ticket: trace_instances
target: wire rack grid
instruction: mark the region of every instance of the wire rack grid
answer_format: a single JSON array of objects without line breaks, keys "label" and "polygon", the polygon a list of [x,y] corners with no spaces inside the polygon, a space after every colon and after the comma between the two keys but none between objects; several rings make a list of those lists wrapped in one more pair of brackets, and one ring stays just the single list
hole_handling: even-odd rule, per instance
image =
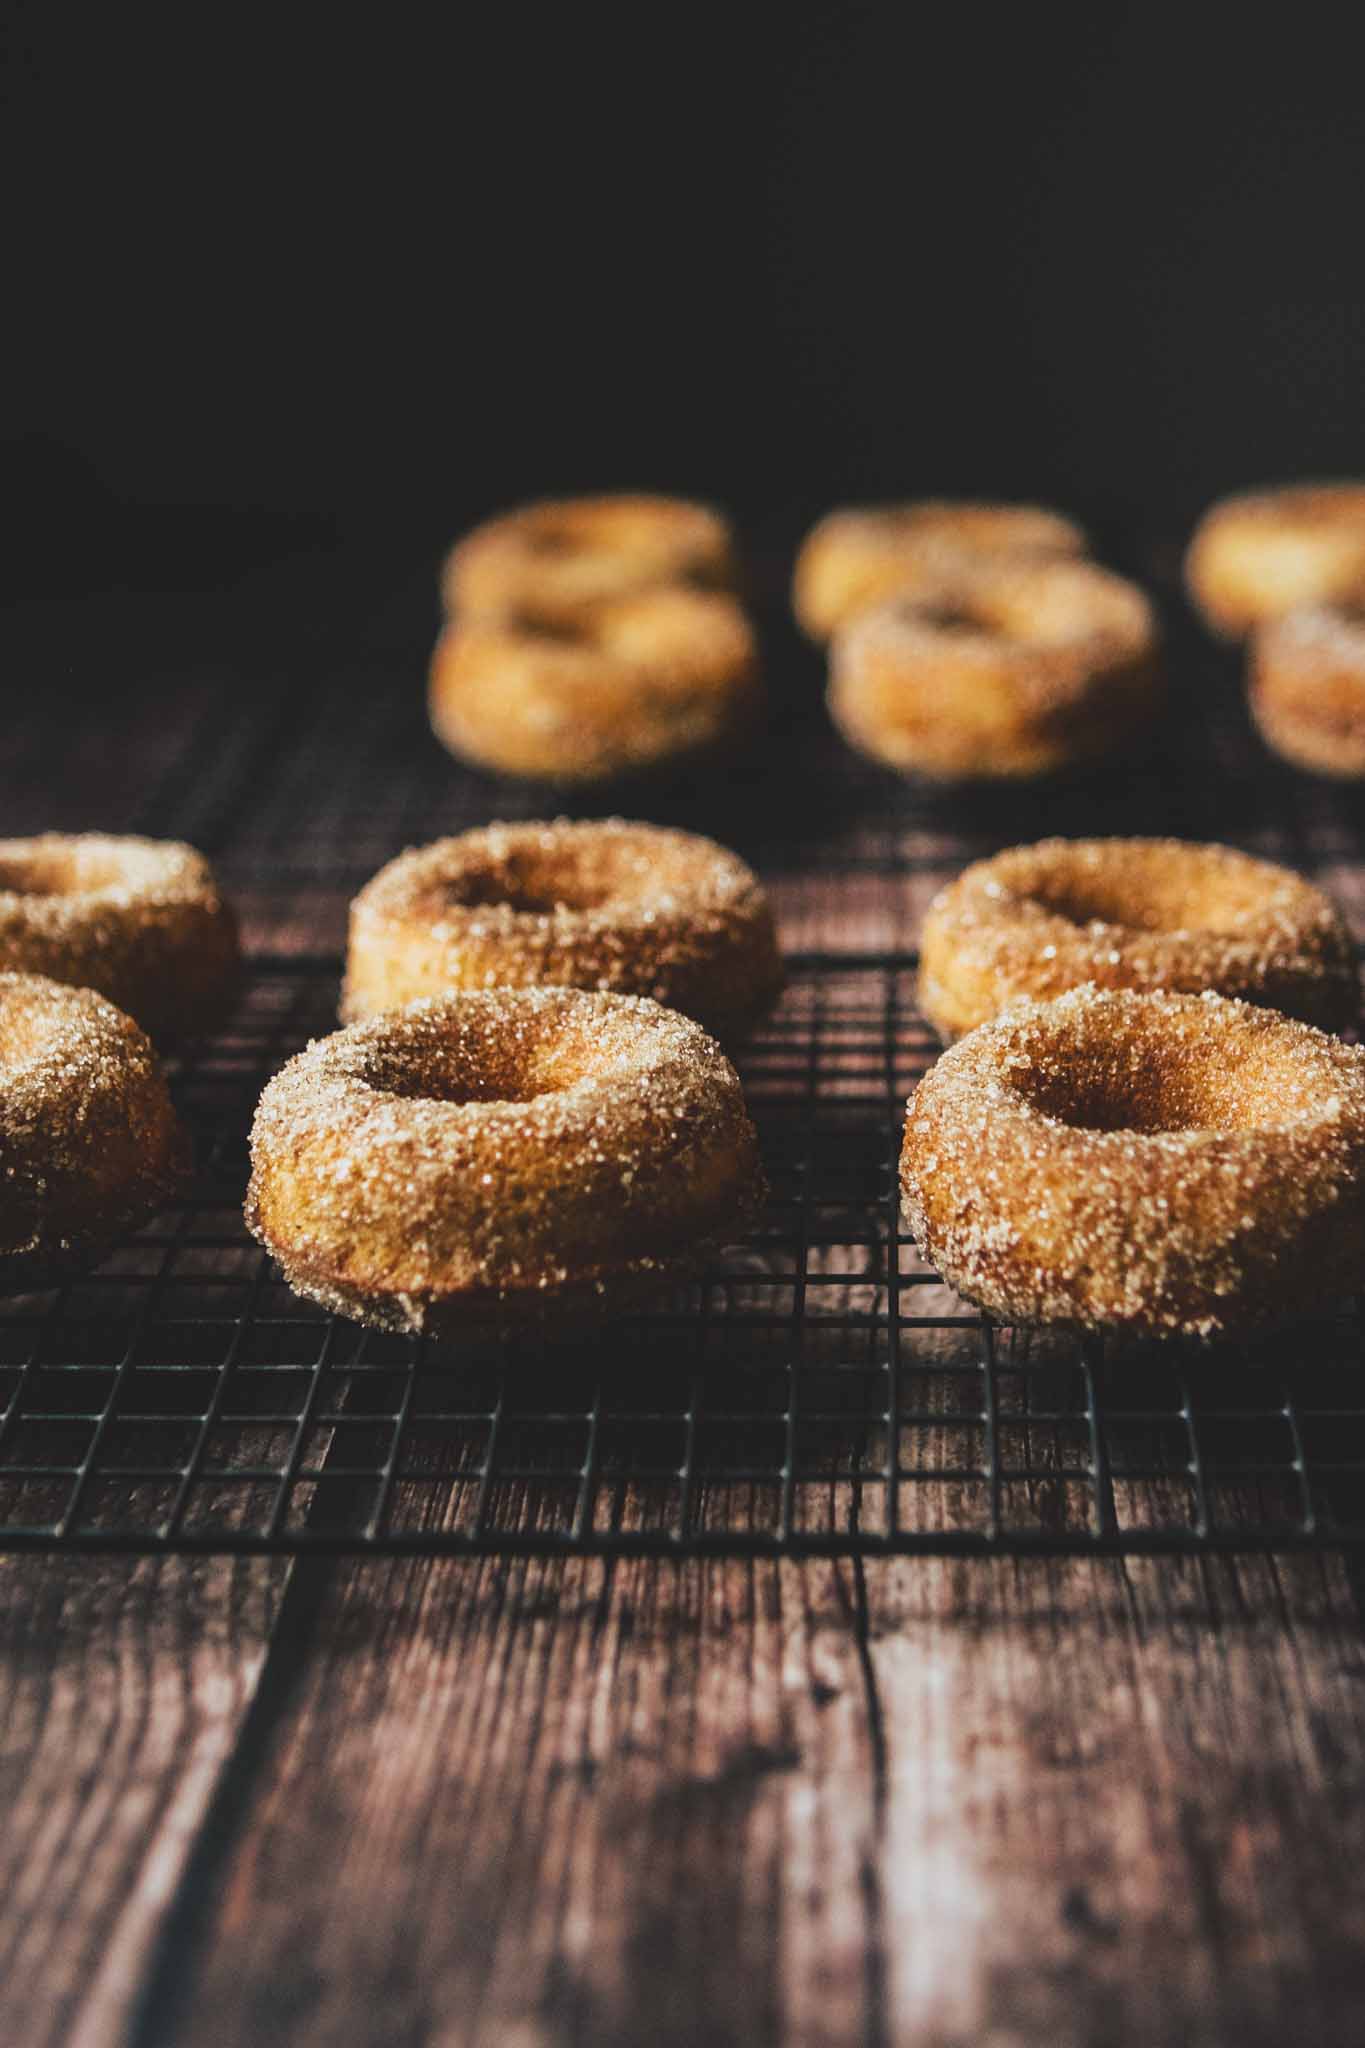
[{"label": "wire rack grid", "polygon": [[0,1544],[12,1549],[809,1554],[1178,1551],[1328,1545],[1365,1538],[1365,1402],[1355,1315],[1325,1320],[1258,1354],[1151,1349],[1117,1354],[1067,1337],[995,1328],[956,1299],[920,1261],[898,1218],[896,1160],[905,1098],[935,1050],[914,1005],[914,962],[902,956],[810,955],[793,961],[786,996],[747,1050],[742,1071],[763,1144],[773,1196],[761,1225],[684,1296],[586,1342],[459,1349],[362,1330],[295,1298],[245,1232],[240,1213],[250,1113],[262,1084],[288,1054],[334,1021],[338,963],[328,959],[261,960],[235,1020],[178,1072],[177,1089],[200,1146],[193,1192],[89,1276],[59,1291],[0,1304]]}]

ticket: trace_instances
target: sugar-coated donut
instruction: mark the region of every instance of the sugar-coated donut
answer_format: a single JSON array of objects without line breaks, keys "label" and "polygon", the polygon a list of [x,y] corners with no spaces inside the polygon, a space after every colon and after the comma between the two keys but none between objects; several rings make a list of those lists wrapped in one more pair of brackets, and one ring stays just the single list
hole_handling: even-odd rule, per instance
[{"label": "sugar-coated donut", "polygon": [[606,600],[583,612],[574,625],[550,630],[509,622],[452,622],[437,642],[430,675],[429,706],[433,730],[457,757],[498,775],[568,785],[600,782],[705,755],[745,736],[760,718],[763,700],[753,631],[739,605],[725,594],[664,587]]},{"label": "sugar-coated donut", "polygon": [[971,1030],[1021,998],[1047,999],[1083,983],[1148,991],[1219,991],[1335,1030],[1354,1020],[1359,1004],[1354,948],[1344,921],[1326,894],[1292,871],[1225,847],[1167,839],[1118,838],[1086,840],[1051,839],[1007,851],[969,867],[932,902],[922,934],[919,998],[922,1011],[945,1042]]},{"label": "sugar-coated donut", "polygon": [[0,1291],[11,1292],[46,1286],[96,1263],[119,1235],[141,1225],[178,1188],[188,1163],[188,1142],[175,1115],[157,1059],[143,1030],[102,995],[33,974],[0,973]]},{"label": "sugar-coated donut", "polygon": [[247,1220],[298,1292],[336,1312],[408,1333],[453,1333],[470,1326],[567,1325],[620,1311],[671,1287],[748,1220],[763,1195],[757,1144],[733,1067],[699,1025],[646,999],[563,989],[498,989],[420,1002],[313,1043],[266,1087],[254,1120]]},{"label": "sugar-coated donut", "polygon": [[809,533],[797,557],[792,600],[798,621],[811,637],[824,641],[857,613],[900,593],[913,595],[964,558],[1011,556],[1047,557],[1084,555],[1087,545],[1085,534],[1072,521],[1052,511],[1028,505],[926,500],[901,504],[838,510],[824,517]]},{"label": "sugar-coated donut", "polygon": [[204,857],[186,844],[142,838],[54,834],[0,841],[0,969],[40,974],[65,983],[94,988],[131,1015],[155,1038],[189,1036],[216,1024],[235,985],[240,965],[236,922]]},{"label": "sugar-coated donut", "polygon": [[911,1099],[900,1161],[906,1219],[925,1256],[960,1294],[1006,1322],[1068,1324],[1140,1335],[1223,1336],[1315,1308],[1358,1287],[1365,1264],[1365,1052],[1296,1021],[1218,995],[1159,995],[1085,987],[1045,1004],[1025,1004],[975,1031],[941,1058]]},{"label": "sugar-coated donut", "polygon": [[497,824],[407,851],[368,882],[352,906],[343,1016],[350,1021],[455,989],[558,984],[646,995],[694,1017],[725,1040],[737,1038],[775,998],[783,974],[770,905],[751,870],[732,853],[697,835],[613,819],[600,822]]},{"label": "sugar-coated donut", "polygon": [[1253,718],[1268,746],[1293,763],[1321,775],[1348,780],[1365,778],[1365,601],[1358,607],[1316,605],[1301,607],[1261,626],[1253,636],[1248,701]]},{"label": "sugar-coated donut", "polygon": [[901,772],[944,780],[1035,777],[1092,759],[1131,735],[1155,711],[1160,695],[1157,628],[1145,594],[1122,578],[1084,561],[1003,559],[946,570],[918,590],[858,615],[836,634],[832,646],[828,700],[831,716],[853,746]]},{"label": "sugar-coated donut", "polygon": [[1214,629],[1235,637],[1300,605],[1365,599],[1365,482],[1344,482],[1286,487],[1229,498],[1211,507],[1196,529],[1186,557],[1186,582],[1194,600]]},{"label": "sugar-coated donut", "polygon": [[531,504],[485,522],[459,542],[448,557],[442,576],[446,608],[453,617],[518,623],[553,630],[573,627],[600,602],[671,584],[726,590],[735,583],[735,556],[730,523],[711,507],[658,495],[616,494]]}]

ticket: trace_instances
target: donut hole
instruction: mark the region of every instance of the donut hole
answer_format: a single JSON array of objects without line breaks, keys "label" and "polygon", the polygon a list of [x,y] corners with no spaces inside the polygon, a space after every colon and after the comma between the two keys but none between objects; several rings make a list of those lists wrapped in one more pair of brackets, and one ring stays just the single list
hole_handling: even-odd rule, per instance
[{"label": "donut hole", "polygon": [[501,854],[490,851],[464,857],[457,869],[435,878],[423,911],[438,919],[444,910],[504,907],[527,916],[584,913],[643,900],[667,887],[666,862],[624,833],[618,839],[596,838],[583,845],[567,838],[550,847],[520,846]]},{"label": "donut hole", "polygon": [[1021,637],[1006,607],[997,602],[994,592],[969,585],[961,588],[950,586],[903,598],[903,615],[916,629],[962,642],[1014,640]]},{"label": "donut hole", "polygon": [[533,607],[517,614],[515,622],[519,631],[534,644],[542,655],[557,653],[578,657],[566,678],[582,680],[584,673],[581,657],[611,653],[630,654],[631,648],[614,645],[623,637],[612,616],[626,600],[596,592],[580,600],[574,608],[556,616]]},{"label": "donut hole", "polygon": [[602,508],[547,506],[527,514],[519,523],[518,541],[528,555],[538,560],[551,562],[574,556],[599,552],[612,541],[609,521],[604,529]]},{"label": "donut hole", "polygon": [[1057,1044],[1047,1060],[1010,1072],[1010,1084],[1034,1108],[1059,1123],[1084,1131],[1153,1134],[1200,1130],[1229,1132],[1289,1125],[1315,1113],[1301,1098],[1302,1083],[1258,1047],[1238,1048],[1221,1036],[1194,1044],[1183,1036],[1173,1042],[1151,1037],[1100,1046]]},{"label": "donut hole", "polygon": [[484,1104],[522,1104],[532,1102],[558,1091],[557,1085],[537,1086],[532,1076],[451,1074],[427,1071],[422,1073],[397,1073],[371,1083],[383,1093],[405,1100],[434,1102],[453,1105]]},{"label": "donut hole", "polygon": [[1069,565],[1033,563],[1025,577],[1015,576],[1007,565],[948,578],[906,601],[914,621],[933,632],[1034,647],[1067,646],[1107,625],[1109,606],[1088,580],[1082,589]]},{"label": "donut hole", "polygon": [[936,631],[950,634],[961,633],[979,634],[984,630],[992,630],[966,605],[942,603],[924,605],[920,615],[926,624]]},{"label": "donut hole", "polygon": [[1019,893],[1052,914],[1080,928],[1098,924],[1156,932],[1236,932],[1266,913],[1266,890],[1263,878],[1230,874],[1222,867],[1216,875],[1200,873],[1198,863],[1188,856],[1177,862],[1140,848],[1125,846],[1113,862],[1064,866],[1032,876]]},{"label": "donut hole", "polygon": [[577,551],[582,544],[574,535],[559,528],[547,526],[530,532],[527,537],[530,552],[539,557],[548,558],[560,557],[566,554]]},{"label": "donut hole", "polygon": [[515,853],[503,861],[471,866],[441,883],[438,893],[441,907],[478,908],[504,906],[522,914],[543,915],[561,911],[589,911],[607,904],[614,892],[612,877],[566,851],[562,856],[538,856],[533,853]]},{"label": "donut hole", "polygon": [[453,1046],[425,1051],[420,1059],[405,1058],[396,1051],[371,1060],[366,1078],[373,1089],[402,1099],[456,1105],[529,1103],[562,1090],[577,1074],[564,1071],[562,1062],[534,1053],[514,1058],[496,1048],[484,1047],[471,1056],[467,1048]]},{"label": "donut hole", "polygon": [[611,1063],[614,1033],[600,1027],[590,1038],[569,1019],[544,1020],[510,1037],[497,1020],[471,1016],[462,1029],[433,1036],[418,1022],[411,1037],[395,1035],[367,1048],[362,1060],[362,1076],[374,1090],[403,1099],[448,1104],[527,1104],[564,1091]]},{"label": "donut hole", "polygon": [[586,617],[577,615],[581,600],[560,612],[550,608],[542,600],[513,605],[509,611],[506,627],[542,655],[557,650],[578,650],[592,644],[592,633]]}]

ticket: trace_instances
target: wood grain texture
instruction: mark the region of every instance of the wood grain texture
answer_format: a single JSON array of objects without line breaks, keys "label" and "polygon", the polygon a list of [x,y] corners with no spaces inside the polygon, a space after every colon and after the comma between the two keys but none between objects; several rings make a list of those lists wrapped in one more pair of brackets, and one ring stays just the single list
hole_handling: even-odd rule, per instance
[{"label": "wood grain texture", "polygon": [[317,1644],[153,2039],[217,2044],[614,2043],[1083,2043],[1354,2044],[1365,1977],[1365,1910],[1351,1877],[1365,1851],[1364,1667],[1354,1597],[1337,1563],[1231,1563],[703,1564],[367,1564],[339,1568],[320,1612]]},{"label": "wood grain texture", "polygon": [[280,1562],[140,1561],[8,1557],[0,1561],[0,1790],[6,1822],[0,1833],[0,2035],[8,2048],[100,2048],[121,2042],[155,1941],[258,1679],[286,1566]]}]

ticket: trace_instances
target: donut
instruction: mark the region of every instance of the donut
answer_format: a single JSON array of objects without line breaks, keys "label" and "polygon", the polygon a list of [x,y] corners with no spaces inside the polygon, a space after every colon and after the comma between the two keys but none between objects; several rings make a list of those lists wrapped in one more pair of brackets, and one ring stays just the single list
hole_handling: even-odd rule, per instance
[{"label": "donut", "polygon": [[1026,1003],[974,1031],[939,1060],[911,1099],[901,1154],[901,1183],[908,1224],[926,1258],[962,1297],[1010,1323],[1061,1323],[1140,1336],[1222,1337],[1314,1308],[1358,1286],[1365,1261],[1365,1053],[1305,1024],[1215,994],[1152,994],[1085,986],[1048,1003]]},{"label": "donut", "polygon": [[719,513],[704,505],[657,495],[619,494],[535,503],[487,521],[462,539],[448,556],[442,578],[444,602],[451,617],[520,623],[555,630],[573,626],[600,602],[671,584],[727,590],[735,583],[735,556],[730,525]]},{"label": "donut", "polygon": [[1248,703],[1255,723],[1268,746],[1291,762],[1320,775],[1347,780],[1365,778],[1365,601],[1358,607],[1316,605],[1301,607],[1259,627],[1253,637]]},{"label": "donut", "polygon": [[1086,561],[1004,559],[958,565],[925,580],[919,590],[859,614],[837,632],[832,644],[828,704],[832,718],[852,746],[900,772],[939,780],[1035,778],[1096,757],[1130,735],[1156,708],[1160,692],[1157,631],[1151,605],[1134,585]]},{"label": "donut", "polygon": [[740,739],[757,723],[763,704],[753,632],[740,606],[727,595],[663,587],[603,601],[581,615],[574,627],[528,628],[516,622],[452,622],[440,635],[433,658],[429,686],[430,719],[437,737],[458,758],[498,775],[563,784],[592,784],[702,756]]},{"label": "donut", "polygon": [[217,1022],[236,982],[240,963],[236,923],[203,856],[185,844],[143,838],[53,834],[0,841],[0,970],[28,972],[100,991],[157,1039],[194,1035]]},{"label": "donut", "polygon": [[1186,583],[1194,601],[1214,630],[1235,637],[1300,605],[1365,599],[1365,482],[1291,486],[1233,497],[1212,506],[1197,527],[1186,556]]},{"label": "donut", "polygon": [[143,1224],[181,1185],[190,1151],[170,1101],[157,1057],[139,1025],[103,996],[38,975],[3,972],[0,979],[0,1292],[42,1288],[96,1263],[120,1235]]},{"label": "donut", "polygon": [[799,623],[813,639],[826,640],[855,614],[901,592],[915,593],[962,559],[1020,556],[1044,558],[1084,555],[1088,543],[1081,529],[1060,514],[1034,506],[935,500],[875,507],[842,509],[828,514],[810,531],[798,554],[793,585],[793,606]]},{"label": "donut", "polygon": [[1359,1006],[1354,947],[1342,917],[1326,894],[1290,870],[1225,847],[1162,838],[1116,838],[1086,840],[1051,839],[1012,849],[969,867],[931,903],[921,937],[919,999],[922,1012],[945,1043],[971,1030],[1021,998],[1047,999],[1082,984],[1150,991],[1216,992],[1290,1014],[1327,1030],[1353,1022]]},{"label": "donut", "polygon": [[733,1067],[699,1025],[647,999],[549,987],[474,991],[416,1003],[314,1042],[267,1086],[254,1119],[247,1221],[297,1292],[335,1312],[411,1334],[594,1321],[668,1290],[749,1219],[763,1195],[757,1144]]},{"label": "donut", "polygon": [[697,835],[614,819],[582,823],[560,820],[550,823],[496,824],[405,852],[378,873],[352,904],[342,1016],[349,1022],[456,989],[557,984],[649,996],[696,1019],[727,1042],[739,1038],[776,996],[783,974],[771,908],[752,871],[732,853]]}]

